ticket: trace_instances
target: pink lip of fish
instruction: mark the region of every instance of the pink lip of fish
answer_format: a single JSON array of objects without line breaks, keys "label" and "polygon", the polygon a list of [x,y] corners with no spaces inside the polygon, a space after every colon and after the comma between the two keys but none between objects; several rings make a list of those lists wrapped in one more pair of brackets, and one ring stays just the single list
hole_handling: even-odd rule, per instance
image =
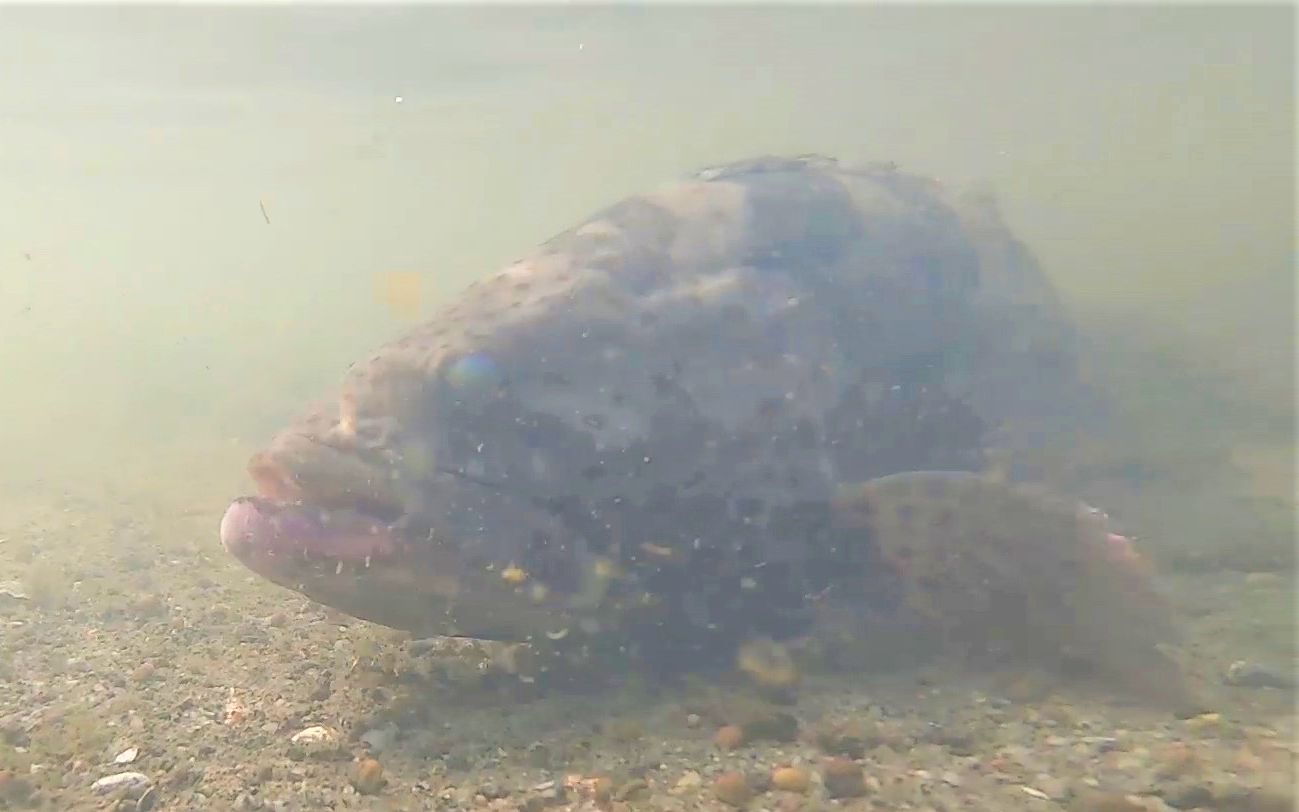
[{"label": "pink lip of fish", "polygon": [[1122,560],[1128,560],[1135,563],[1141,560],[1141,556],[1136,550],[1132,539],[1127,536],[1112,532],[1106,532],[1107,549],[1116,557]]},{"label": "pink lip of fish", "polygon": [[[1113,562],[1144,570],[1146,564],[1146,559],[1136,548],[1133,538],[1122,534],[1107,530],[1103,550],[1105,556]],[[1108,522],[1109,516],[1102,510],[1084,503],[1082,506],[1085,512],[1104,522]]]},{"label": "pink lip of fish", "polygon": [[231,504],[221,522],[220,535],[223,544],[235,556],[247,562],[312,554],[334,560],[368,564],[372,558],[376,559],[393,552],[397,544],[391,530],[379,522],[348,511],[339,511],[329,516],[321,511],[314,511],[290,505],[277,505],[258,499],[240,499]]},{"label": "pink lip of fish", "polygon": [[1113,532],[1107,532],[1102,549],[1104,557],[1121,569],[1129,573],[1143,577],[1149,577],[1152,573],[1150,562],[1136,547],[1132,538],[1128,536]]}]

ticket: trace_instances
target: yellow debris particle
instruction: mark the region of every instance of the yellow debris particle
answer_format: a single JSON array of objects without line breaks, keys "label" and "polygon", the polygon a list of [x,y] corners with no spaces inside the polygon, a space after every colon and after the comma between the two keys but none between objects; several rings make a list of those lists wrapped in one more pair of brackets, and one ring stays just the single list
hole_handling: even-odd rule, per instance
[{"label": "yellow debris particle", "polygon": [[392,315],[397,318],[411,320],[418,318],[421,307],[422,280],[420,274],[413,272],[390,272],[381,275],[377,281],[377,294],[380,302],[387,306]]},{"label": "yellow debris particle", "polygon": [[766,638],[757,638],[746,642],[738,649],[736,665],[738,669],[760,687],[782,690],[795,687],[800,681],[800,674],[797,667],[788,651],[783,645]]},{"label": "yellow debris particle", "polygon": [[598,557],[594,563],[593,567],[595,575],[601,578],[608,579],[617,577],[618,573],[618,569],[615,563],[610,559],[603,557]]},{"label": "yellow debris particle", "polygon": [[501,572],[502,579],[513,585],[519,585],[528,580],[529,574],[523,569],[513,564],[511,564]]},{"label": "yellow debris particle", "polygon": [[1200,733],[1204,733],[1219,728],[1222,723],[1222,718],[1220,714],[1216,712],[1207,712],[1191,718],[1186,721],[1186,725],[1189,729]]},{"label": "yellow debris particle", "polygon": [[647,553],[654,556],[664,558],[670,558],[673,554],[673,550],[665,546],[647,542],[641,544],[640,548]]}]

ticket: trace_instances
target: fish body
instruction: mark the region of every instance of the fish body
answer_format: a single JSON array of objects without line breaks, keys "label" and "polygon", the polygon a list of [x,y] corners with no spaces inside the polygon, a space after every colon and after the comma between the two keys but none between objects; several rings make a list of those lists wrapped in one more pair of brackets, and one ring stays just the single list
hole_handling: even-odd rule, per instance
[{"label": "fish body", "polygon": [[850,168],[823,156],[757,158],[714,167],[615,203],[470,288],[426,322],[351,367],[337,392],[309,409],[249,461],[257,492],[230,505],[220,534],[228,550],[263,577],[356,616],[412,632],[526,641],[617,634],[658,662],[693,662],[749,639],[804,635],[817,619],[816,595],[888,602],[873,576],[900,572],[869,522],[851,520],[852,486],[910,472],[948,472],[969,477],[987,469],[990,448],[1013,450],[1083,414],[1090,395],[1079,379],[1075,330],[1047,278],[985,200],[953,197],[938,182],[885,165]]}]

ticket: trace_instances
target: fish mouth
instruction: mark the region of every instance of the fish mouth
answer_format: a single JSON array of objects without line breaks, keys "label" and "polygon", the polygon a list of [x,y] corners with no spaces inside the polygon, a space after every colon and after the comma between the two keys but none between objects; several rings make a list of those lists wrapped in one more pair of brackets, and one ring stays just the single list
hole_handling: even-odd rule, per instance
[{"label": "fish mouth", "polygon": [[380,468],[347,451],[299,434],[277,437],[271,447],[254,455],[247,466],[258,493],[233,500],[221,521],[220,538],[227,551],[259,573],[271,578],[277,570],[290,569],[290,562],[328,562],[369,565],[399,553],[404,545],[392,522],[402,515],[400,502],[389,486],[392,479]]},{"label": "fish mouth", "polygon": [[[445,506],[481,504],[494,493],[491,489],[459,477],[436,475],[408,487],[409,503],[404,502],[394,471],[380,461],[299,433],[281,435],[249,461],[248,469],[256,485],[256,494],[235,498],[220,522],[220,540],[226,551],[256,575],[316,602],[380,625],[420,634],[449,634],[505,640],[520,639],[552,627],[549,613],[528,590],[517,587],[503,577],[500,569],[470,563],[460,547],[467,514],[477,523],[484,513],[457,514]],[[432,506],[419,501],[431,497]]]},{"label": "fish mouth", "polygon": [[391,526],[379,519],[354,510],[339,508],[329,509],[312,507],[302,503],[288,504],[254,496],[238,498],[230,504],[220,523],[220,539],[227,551],[258,572],[272,571],[289,562],[331,562],[370,565],[393,556],[403,544]]},{"label": "fish mouth", "polygon": [[261,495],[236,498],[228,507],[220,524],[220,540],[226,550],[249,570],[271,582],[318,603],[364,620],[397,629],[445,634],[445,616],[460,587],[454,566],[426,567],[416,545],[398,528],[381,518],[351,508],[321,507],[305,502],[285,503]]}]

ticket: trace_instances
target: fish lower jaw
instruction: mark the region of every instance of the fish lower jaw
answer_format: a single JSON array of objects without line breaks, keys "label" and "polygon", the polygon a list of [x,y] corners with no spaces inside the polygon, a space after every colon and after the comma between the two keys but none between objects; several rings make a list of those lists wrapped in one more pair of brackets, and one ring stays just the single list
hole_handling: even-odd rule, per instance
[{"label": "fish lower jaw", "polygon": [[234,500],[221,521],[220,538],[227,551],[252,568],[290,568],[307,564],[313,568],[334,567],[341,573],[345,567],[368,569],[378,562],[397,557],[405,545],[387,523],[355,511],[319,509],[300,504],[277,503],[255,497]]}]

